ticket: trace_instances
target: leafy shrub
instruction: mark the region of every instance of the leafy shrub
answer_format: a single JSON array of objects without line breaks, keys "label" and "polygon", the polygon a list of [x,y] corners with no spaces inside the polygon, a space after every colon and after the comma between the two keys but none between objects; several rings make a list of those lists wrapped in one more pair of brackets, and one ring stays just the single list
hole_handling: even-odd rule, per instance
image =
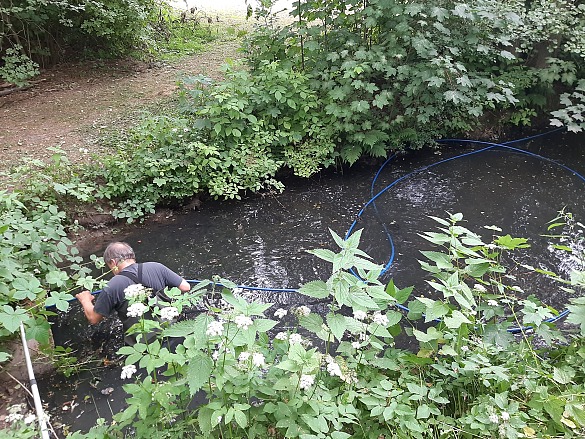
[{"label": "leafy shrub", "polygon": [[91,192],[91,199],[107,200],[114,205],[113,216],[132,221],[154,211],[157,205],[176,202],[200,194],[208,194],[214,198],[238,199],[247,191],[255,193],[267,190],[281,191],[284,185],[276,179],[277,172],[288,165],[297,175],[307,177],[332,164],[335,158],[334,132],[326,126],[321,113],[322,105],[308,89],[309,78],[291,70],[281,69],[278,65],[266,63],[254,77],[244,70],[227,68],[226,81],[214,85],[205,77],[186,78],[181,84],[181,115],[156,116],[147,118],[124,138],[116,140],[118,153],[103,159],[100,168],[89,167],[84,170],[72,172],[71,187],[61,181],[59,188],[69,188],[69,195],[76,197],[73,189],[79,175],[83,175],[82,181],[97,181],[96,188]]},{"label": "leafy shrub", "polygon": [[[206,131],[211,142],[242,150],[253,145],[263,149],[269,157],[273,159],[276,169],[284,164],[290,166],[297,175],[309,176],[332,163],[336,132],[330,119],[324,112],[324,105],[310,87],[311,76],[297,72],[285,63],[273,62],[262,62],[254,73],[228,66],[226,70],[226,80],[207,89],[207,93],[203,94],[196,88],[192,94],[184,85],[183,100],[183,107],[197,118],[195,126]],[[255,156],[262,157],[263,153]]]},{"label": "leafy shrub", "polygon": [[[38,65],[45,66],[57,63],[68,57],[91,56],[111,57],[129,53],[138,49],[145,52],[147,45],[164,48],[176,46],[177,38],[183,38],[183,43],[179,47],[182,53],[201,46],[201,41],[208,41],[214,38],[210,31],[203,32],[201,27],[172,21],[165,18],[173,14],[178,17],[178,13],[172,13],[169,5],[152,0],[83,0],[76,2],[53,0],[44,1],[28,0],[14,0],[0,6],[0,66],[0,77],[11,83],[22,85],[28,79],[38,74]],[[167,35],[176,42],[163,42],[161,36]],[[189,42],[185,42],[185,38],[189,38]]]},{"label": "leafy shrub", "polygon": [[[266,28],[250,36],[247,47],[251,68],[255,69],[265,61],[279,61],[314,78],[311,86],[321,101],[326,103],[325,113],[340,129],[341,158],[352,163],[363,154],[385,157],[387,149],[409,147],[417,148],[441,137],[449,137],[477,129],[482,123],[482,117],[495,113],[503,123],[530,124],[533,116],[554,105],[554,87],[573,86],[584,68],[581,39],[583,20],[582,7],[553,8],[549,2],[511,3],[484,1],[465,3],[449,1],[439,4],[435,2],[367,1],[355,0],[326,2],[310,0],[296,3],[292,13],[294,20],[282,28]],[[581,108],[575,106],[569,109],[579,115]],[[560,114],[556,121],[568,122]],[[570,128],[579,125],[571,121]]]},{"label": "leafy shrub", "polygon": [[[97,282],[88,275],[90,269],[84,265],[78,251],[67,237],[65,226],[65,214],[50,203],[39,199],[33,199],[30,207],[26,207],[19,199],[17,193],[0,192],[0,282],[0,341],[11,337],[19,331],[20,323],[24,324],[28,338],[33,338],[46,346],[50,341],[50,327],[45,317],[54,314],[44,306],[54,306],[60,310],[67,310],[69,301],[74,298],[66,291],[75,286],[91,289]],[[1,353],[0,361],[5,361],[8,357],[8,353]]]},{"label": "leafy shrub", "polygon": [[14,84],[18,86],[24,86],[28,84],[28,80],[39,74],[38,65],[28,57],[22,54],[22,46],[15,46],[17,47],[7,49],[3,58],[2,57],[3,64],[0,68],[0,77],[6,81]]}]

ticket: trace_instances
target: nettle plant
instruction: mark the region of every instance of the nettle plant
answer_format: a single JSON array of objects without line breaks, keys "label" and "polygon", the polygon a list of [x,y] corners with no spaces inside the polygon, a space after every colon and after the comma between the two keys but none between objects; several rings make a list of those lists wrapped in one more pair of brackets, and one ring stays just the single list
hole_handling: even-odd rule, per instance
[{"label": "nettle plant", "polygon": [[[459,438],[582,437],[585,430],[585,375],[581,366],[585,356],[584,329],[567,337],[544,321],[556,311],[542,305],[535,297],[523,297],[518,288],[504,283],[506,269],[500,262],[503,253],[526,247],[526,240],[505,235],[485,243],[481,237],[458,224],[463,218],[459,213],[439,221],[439,231],[422,234],[441,249],[422,253],[428,259],[422,263],[437,298],[412,297],[413,288],[398,289],[392,281],[386,287],[378,280],[382,270],[359,248],[360,230],[345,240],[331,232],[340,250],[314,249],[310,253],[333,264],[332,275],[325,281],[311,281],[298,291],[309,298],[304,305],[272,311],[272,304],[246,302],[234,284],[218,278],[197,286],[172,312],[168,303],[157,309],[135,296],[132,314],[151,313],[130,330],[137,335],[159,331],[157,340],[120,348],[126,358],[121,377],[135,379],[135,383],[126,385],[128,408],[117,415],[111,428],[101,423],[86,435],[77,432],[71,437],[113,437],[131,429],[133,437],[250,438]],[[211,306],[196,318],[170,324],[187,301],[192,303],[209,294],[221,297],[224,306]],[[401,323],[420,345],[407,350],[396,348],[396,338],[402,331]],[[166,346],[171,337],[185,338],[174,352]],[[515,337],[506,330],[509,324],[524,327]],[[312,299],[326,310],[319,314],[310,309]],[[408,325],[402,311],[408,304]],[[582,303],[574,308],[583,315]]]}]

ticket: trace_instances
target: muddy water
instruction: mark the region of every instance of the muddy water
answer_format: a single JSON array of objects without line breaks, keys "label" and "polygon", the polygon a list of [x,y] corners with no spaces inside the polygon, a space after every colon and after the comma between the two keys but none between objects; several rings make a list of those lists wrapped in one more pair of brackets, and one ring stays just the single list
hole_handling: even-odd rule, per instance
[{"label": "muddy water", "polygon": [[[447,212],[462,212],[465,226],[489,239],[492,232],[482,226],[498,225],[507,234],[529,238],[532,248],[516,258],[516,262],[567,273],[572,264],[565,255],[551,252],[544,234],[548,223],[563,207],[585,221],[585,141],[585,136],[555,134],[513,145],[561,163],[575,171],[578,175],[549,160],[508,150],[495,149],[444,161],[485,147],[472,144],[453,144],[437,153],[426,151],[399,155],[381,171],[372,186],[372,181],[379,169],[379,164],[361,165],[344,172],[325,173],[308,180],[289,180],[285,194],[252,198],[237,202],[208,202],[198,211],[170,217],[166,223],[139,229],[119,238],[130,242],[141,260],[159,260],[190,280],[205,279],[217,274],[250,289],[244,291],[248,297],[284,306],[307,302],[293,292],[286,291],[313,279],[327,279],[330,267],[307,253],[307,249],[323,247],[335,250],[328,228],[343,236],[356,220],[354,229],[363,229],[362,248],[379,263],[388,266],[383,280],[393,278],[398,286],[415,285],[417,293],[426,293],[425,274],[419,269],[420,249],[431,250],[431,245],[418,236],[420,232],[435,230],[437,225],[429,216],[445,217]],[[119,325],[107,322],[89,330],[78,307],[74,307],[54,325],[55,343],[72,347],[85,359],[88,350],[94,352],[101,366],[68,379],[46,378],[40,382],[41,393],[54,414],[75,430],[88,428],[96,417],[109,417],[123,406],[124,395],[119,378],[120,367],[105,367],[122,341]],[[561,309],[568,298],[543,277],[528,276],[519,268],[511,273],[516,277],[511,281],[556,307]],[[379,194],[374,202],[363,208],[375,194]]]}]

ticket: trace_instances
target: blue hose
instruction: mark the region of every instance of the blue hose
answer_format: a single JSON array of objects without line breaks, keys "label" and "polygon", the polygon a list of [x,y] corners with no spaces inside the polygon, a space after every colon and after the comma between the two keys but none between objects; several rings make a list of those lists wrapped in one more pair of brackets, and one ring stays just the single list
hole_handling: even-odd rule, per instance
[{"label": "blue hose", "polygon": [[[360,211],[345,235],[345,239],[348,239],[361,216],[371,204],[375,212],[377,212],[375,201],[377,198],[402,181],[414,175],[441,164],[457,159],[477,154],[497,148],[501,148],[506,150],[528,155],[535,158],[552,163],[570,172],[585,182],[585,177],[574,170],[556,161],[531,152],[510,146],[509,145],[516,143],[523,142],[563,130],[565,128],[559,128],[548,132],[535,135],[502,143],[498,143],[461,139],[443,139],[436,141],[439,143],[473,143],[487,146],[481,149],[454,156],[417,169],[393,181],[383,189],[374,195],[375,184],[382,171],[397,155],[393,153],[382,165],[376,174],[371,185],[371,198]],[[387,262],[381,272],[381,275],[385,274],[389,269],[393,263],[395,256],[395,252],[394,243],[391,235],[387,229],[386,225],[382,222],[383,228],[390,246],[391,251]],[[543,320],[548,323],[554,323],[567,316],[570,311],[566,309],[557,316]],[[509,328],[506,330],[511,333],[518,333],[534,329],[530,326]],[[402,305],[396,304],[397,308],[405,312],[410,312],[409,308]]]}]

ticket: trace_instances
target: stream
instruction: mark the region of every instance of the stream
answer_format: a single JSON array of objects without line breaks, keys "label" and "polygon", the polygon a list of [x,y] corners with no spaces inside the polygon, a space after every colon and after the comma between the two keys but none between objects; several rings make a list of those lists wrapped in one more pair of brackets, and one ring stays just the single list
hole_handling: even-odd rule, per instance
[{"label": "stream", "polygon": [[[566,254],[550,250],[546,224],[563,208],[575,215],[578,221],[585,221],[585,136],[557,132],[512,145],[531,153],[525,154],[512,149],[494,148],[475,153],[487,145],[466,143],[449,144],[436,151],[431,149],[399,154],[378,173],[381,163],[361,163],[348,170],[324,172],[308,180],[293,178],[286,182],[286,192],[248,198],[241,201],[208,201],[198,211],[171,215],[164,223],[138,227],[116,239],[127,241],[133,246],[139,261],[157,260],[190,280],[208,279],[215,274],[244,286],[259,287],[243,291],[247,299],[276,303],[267,313],[271,317],[275,308],[304,304],[306,299],[294,292],[270,291],[263,288],[294,289],[311,280],[326,279],[332,273],[329,265],[305,251],[316,248],[336,249],[329,228],[343,237],[349,229],[363,229],[361,247],[377,263],[388,267],[382,278],[385,284],[391,279],[400,287],[415,285],[415,294],[429,293],[419,264],[420,250],[433,250],[432,245],[418,235],[424,231],[436,231],[438,225],[430,216],[445,218],[448,213],[462,212],[464,219],[463,225],[489,241],[494,232],[483,227],[495,225],[503,230],[497,234],[528,238],[532,247],[515,258],[516,262],[554,271],[567,276],[574,264]],[[39,378],[39,390],[53,417],[72,431],[89,429],[98,417],[109,418],[124,407],[124,394],[115,352],[122,344],[121,324],[114,318],[93,327],[88,325],[78,304],[74,302],[70,311],[60,316],[53,324],[55,344],[69,347],[77,353],[79,371],[68,378],[56,374]],[[528,275],[520,267],[511,273],[527,294],[532,294],[561,311],[570,297],[543,276]]]}]

